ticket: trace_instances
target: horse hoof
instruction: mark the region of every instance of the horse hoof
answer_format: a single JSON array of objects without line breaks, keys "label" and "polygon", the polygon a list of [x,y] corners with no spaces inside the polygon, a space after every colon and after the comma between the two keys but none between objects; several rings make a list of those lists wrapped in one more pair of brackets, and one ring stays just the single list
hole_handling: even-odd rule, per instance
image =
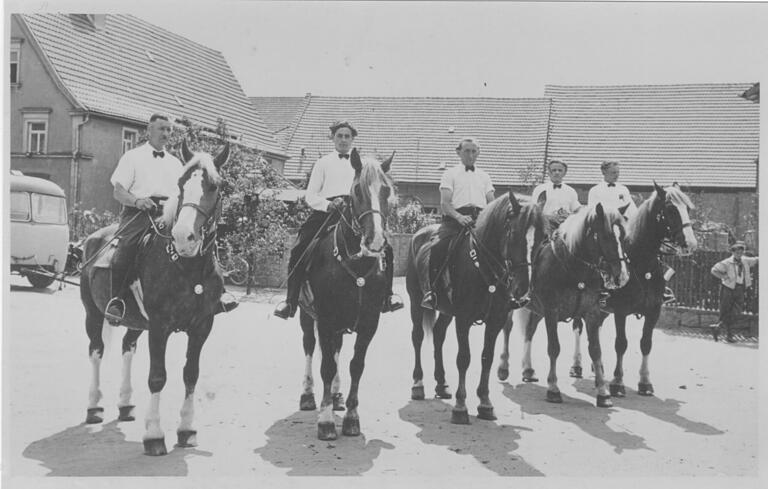
[{"label": "horse hoof", "polygon": [[613,405],[610,395],[602,396],[604,395],[598,395],[597,398],[596,403],[597,407],[601,407],[605,408],[614,406]]},{"label": "horse hoof", "polygon": [[104,411],[102,407],[96,407],[94,408],[88,408],[87,411],[86,424],[97,424],[103,422],[103,411]]},{"label": "horse hoof", "polygon": [[498,380],[503,381],[507,380],[507,379],[509,375],[509,370],[510,369],[506,368],[499,367],[497,371]]},{"label": "horse hoof", "polygon": [[469,417],[468,413],[466,409],[457,409],[455,408],[452,410],[451,423],[456,424],[461,424],[468,425],[470,424]]},{"label": "horse hoof", "polygon": [[556,403],[563,403],[561,395],[562,394],[558,391],[550,391],[548,390],[546,394],[546,400],[547,402]]},{"label": "horse hoof", "polygon": [[300,398],[300,410],[305,411],[312,411],[316,410],[316,405],[315,401],[314,394],[311,393],[307,394],[302,394]]},{"label": "horse hoof", "polygon": [[360,436],[360,429],[359,418],[346,417],[343,419],[342,434],[346,436]]},{"label": "horse hoof", "polygon": [[119,406],[119,412],[118,421],[124,421],[126,422],[135,420],[134,413],[133,413],[135,406],[131,405],[125,406]]},{"label": "horse hoof", "polygon": [[523,382],[529,383],[532,382],[538,382],[539,378],[535,377],[535,373],[534,369],[530,368],[523,370],[522,378]]},{"label": "horse hoof", "polygon": [[184,430],[180,431],[177,431],[177,442],[176,446],[182,448],[196,447],[197,445],[196,436],[197,432],[193,430]]},{"label": "horse hoof", "polygon": [[625,397],[626,394],[625,390],[625,386],[621,384],[615,384],[611,383],[609,386],[610,395],[614,397]]},{"label": "horse hoof", "polygon": [[413,386],[412,388],[411,399],[414,400],[424,400],[425,398],[425,394],[424,387],[422,386]]},{"label": "horse hoof", "polygon": [[497,419],[494,413],[494,408],[491,406],[484,406],[480,405],[482,406],[478,406],[478,416],[477,414],[478,419],[489,420],[493,421]]},{"label": "horse hoof", "polygon": [[440,399],[452,399],[452,395],[447,384],[443,384],[445,385],[440,385],[436,386],[435,390],[436,394],[436,397]]},{"label": "horse hoof", "polygon": [[323,440],[337,440],[337,434],[334,422],[319,422],[318,425],[318,439]]},{"label": "horse hoof", "polygon": [[145,455],[154,456],[161,456],[167,454],[164,438],[160,438],[156,439],[145,439],[143,442]]},{"label": "horse hoof", "polygon": [[638,394],[644,396],[652,396],[654,395],[654,391],[653,387],[651,383],[638,383]]},{"label": "horse hoof", "polygon": [[332,398],[333,404],[333,410],[336,411],[343,411],[345,410],[344,401],[343,395],[340,393],[335,393],[337,394],[333,394]]},{"label": "horse hoof", "polygon": [[572,366],[569,373],[570,377],[575,378],[579,378],[579,379],[583,378],[582,371],[582,367],[580,366]]}]

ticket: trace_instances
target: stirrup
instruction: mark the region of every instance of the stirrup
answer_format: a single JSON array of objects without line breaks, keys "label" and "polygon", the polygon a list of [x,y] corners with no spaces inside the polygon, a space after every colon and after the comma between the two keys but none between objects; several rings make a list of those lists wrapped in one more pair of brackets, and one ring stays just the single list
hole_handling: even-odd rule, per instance
[{"label": "stirrup", "polygon": [[[115,326],[119,326],[122,322],[124,318],[126,307],[125,303],[122,298],[118,297],[113,297],[108,303],[105,309],[104,315],[110,325]],[[112,309],[112,312],[109,310]]]},{"label": "stirrup", "polygon": [[275,309],[273,313],[274,316],[284,319],[286,319],[294,317],[297,308],[286,301],[283,301],[278,304]]},{"label": "stirrup", "polygon": [[610,297],[611,297],[610,293],[605,291],[602,291],[598,294],[600,294],[599,299],[599,305],[601,309],[603,309],[607,308],[607,302]]},{"label": "stirrup", "polygon": [[433,291],[430,290],[425,294],[421,303],[421,307],[432,310],[436,310],[436,297]]},{"label": "stirrup", "polygon": [[[382,312],[393,312],[403,308],[404,306],[402,299],[398,294],[392,294],[386,298],[384,304],[382,308]],[[397,297],[397,299],[393,298]]]},{"label": "stirrup", "polygon": [[677,300],[674,293],[669,287],[665,287],[665,289],[663,295],[663,304],[668,304],[672,303],[677,302]]}]

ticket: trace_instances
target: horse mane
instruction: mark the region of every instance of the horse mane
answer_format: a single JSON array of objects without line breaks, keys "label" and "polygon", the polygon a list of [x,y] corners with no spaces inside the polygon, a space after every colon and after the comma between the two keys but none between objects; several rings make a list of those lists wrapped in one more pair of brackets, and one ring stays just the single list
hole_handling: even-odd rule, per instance
[{"label": "horse mane", "polygon": [[214,164],[212,158],[208,153],[200,152],[196,152],[192,158],[185,164],[182,170],[182,174],[178,181],[177,191],[175,195],[170,195],[163,208],[162,220],[166,226],[171,226],[177,213],[178,199],[181,191],[182,183],[186,181],[191,173],[198,168],[206,172],[211,183],[217,186],[221,184],[222,178]]},{"label": "horse mane", "polygon": [[[495,199],[482,211],[478,217],[475,228],[479,239],[485,243],[490,243],[493,238],[498,237],[491,234],[495,233],[499,234],[498,226],[504,227],[511,204],[508,193],[507,193]],[[546,223],[541,212],[540,207],[532,203],[521,205],[520,216],[516,221],[516,229],[521,230],[527,230],[529,226],[533,226],[542,231]]]},{"label": "horse mane", "polygon": [[[627,226],[627,238],[630,243],[637,243],[645,233],[654,217],[651,210],[653,204],[658,194],[655,190],[638,208],[638,212],[629,222]],[[675,186],[669,186],[664,189],[666,196],[666,201],[678,206],[682,205],[692,209],[695,207],[689,197],[681,190]]]},{"label": "horse mane", "polygon": [[[594,204],[593,206],[583,207],[575,213],[570,215],[559,227],[558,231],[568,251],[573,254],[577,252],[581,247],[586,237],[586,230],[595,220],[597,216]],[[607,206],[603,206],[605,218],[604,223],[606,233],[612,233],[612,225],[617,222],[621,223],[624,219],[617,209]]]}]

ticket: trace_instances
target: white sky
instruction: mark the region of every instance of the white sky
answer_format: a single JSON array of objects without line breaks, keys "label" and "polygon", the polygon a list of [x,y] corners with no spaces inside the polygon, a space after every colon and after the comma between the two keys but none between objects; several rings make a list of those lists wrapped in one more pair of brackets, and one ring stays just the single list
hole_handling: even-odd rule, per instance
[{"label": "white sky", "polygon": [[78,2],[46,0],[6,3],[7,11],[32,10],[95,12],[99,11],[128,12],[223,53],[248,96],[302,96],[307,92],[320,95],[542,97],[545,84],[654,84],[758,81],[768,59],[768,3],[528,3],[494,2],[483,3],[443,2],[269,2],[220,0],[216,2],[143,1],[123,2]]}]

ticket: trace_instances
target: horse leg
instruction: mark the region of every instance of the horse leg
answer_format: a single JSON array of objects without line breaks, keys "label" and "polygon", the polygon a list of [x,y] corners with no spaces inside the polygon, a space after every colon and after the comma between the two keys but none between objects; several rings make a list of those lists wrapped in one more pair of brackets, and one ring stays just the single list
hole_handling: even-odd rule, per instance
[{"label": "horse leg", "polygon": [[132,364],[132,360],[135,354],[137,345],[137,340],[143,332],[143,330],[128,329],[125,334],[122,341],[122,377],[118,404],[119,414],[118,421],[135,421],[134,410],[135,406],[131,404],[130,400],[133,392],[131,376]]},{"label": "horse leg", "polygon": [[204,319],[202,324],[192,332],[188,332],[188,339],[186,355],[186,361],[183,371],[183,379],[185,387],[185,396],[180,413],[180,421],[177,431],[177,446],[183,448],[198,446],[196,438],[197,432],[193,427],[194,415],[194,395],[196,386],[199,376],[199,361],[202,348],[210,333],[213,322],[213,316]]},{"label": "horse leg", "polygon": [[305,370],[303,378],[303,391],[300,397],[300,410],[312,411],[316,409],[312,368],[312,362],[316,341],[314,330],[315,330],[315,323],[314,319],[301,309],[300,314],[300,323],[303,334],[303,347],[305,358]]},{"label": "horse leg", "polygon": [[346,436],[356,436],[360,435],[360,425],[359,416],[357,408],[359,403],[358,394],[360,380],[365,366],[365,358],[369,344],[373,337],[377,328],[375,324],[371,324],[372,327],[363,328],[359,328],[355,344],[353,357],[350,363],[350,388],[346,403],[347,413],[343,419],[342,434]]},{"label": "horse leg", "polygon": [[623,357],[627,349],[628,343],[626,335],[626,315],[616,312],[614,317],[616,332],[615,346],[616,356],[616,364],[614,372],[614,377],[609,386],[611,396],[618,397],[625,397],[626,393],[623,378]]},{"label": "horse leg", "polygon": [[501,322],[503,318],[499,321],[490,320],[486,323],[484,337],[484,346],[481,359],[481,378],[477,390],[477,394],[480,400],[480,404],[478,407],[478,418],[488,420],[496,420],[497,418],[494,413],[494,409],[489,397],[489,382],[490,372],[494,358],[495,344],[499,333],[502,328]]},{"label": "horse leg", "polygon": [[581,343],[581,337],[583,329],[583,320],[578,317],[574,317],[572,326],[574,337],[574,347],[573,364],[570,370],[569,375],[574,378],[583,378],[582,364]]},{"label": "horse leg", "polygon": [[509,341],[510,335],[513,325],[513,312],[510,312],[503,327],[503,345],[502,352],[500,356],[500,363],[497,369],[497,376],[500,381],[506,381],[509,375]]},{"label": "horse leg", "polygon": [[471,321],[465,318],[455,317],[456,323],[455,327],[458,342],[457,365],[459,376],[458,386],[456,394],[456,404],[452,411],[452,415],[451,422],[455,424],[470,424],[466,404],[466,372],[470,363],[469,332]]},{"label": "horse leg", "polygon": [[595,377],[595,385],[597,389],[597,400],[596,402],[598,407],[610,407],[613,405],[610,398],[610,394],[606,386],[603,363],[602,363],[599,333],[601,322],[593,318],[587,318],[587,332],[589,353],[591,358]]},{"label": "horse leg", "polygon": [[336,343],[336,349],[334,355],[334,360],[337,366],[335,375],[332,382],[331,389],[333,405],[333,411],[345,411],[343,394],[341,392],[340,370],[338,367],[340,363],[340,350],[342,346],[343,338],[342,334],[337,336]]},{"label": "horse leg", "polygon": [[645,396],[652,396],[654,392],[653,386],[650,380],[648,364],[650,354],[652,347],[652,341],[653,331],[660,315],[660,307],[655,310],[647,312],[645,316],[642,336],[640,344],[642,356],[640,371],[640,379],[638,385],[638,394]]},{"label": "horse leg", "polygon": [[413,381],[411,396],[411,400],[425,400],[425,393],[423,383],[423,372],[421,358],[421,348],[423,343],[425,326],[423,322],[434,318],[428,314],[424,314],[423,309],[420,305],[420,301],[411,294],[410,299],[410,309],[412,324],[411,338],[414,351],[414,367],[412,375]]},{"label": "horse leg", "polygon": [[560,350],[559,338],[557,328],[558,324],[557,317],[550,315],[544,316],[548,341],[548,346],[547,350],[550,361],[550,367],[547,379],[548,385],[548,389],[546,395],[546,401],[556,403],[562,403],[562,397],[557,384],[556,365]]},{"label": "horse leg", "polygon": [[451,316],[440,314],[435,324],[433,332],[434,360],[434,375],[436,382],[435,392],[437,398],[444,399],[451,399],[452,395],[445,378],[445,372],[443,356],[443,345],[445,340],[447,328],[452,320]]},{"label": "horse leg", "polygon": [[538,382],[539,379],[535,376],[535,372],[532,366],[531,354],[532,340],[537,328],[537,326],[541,318],[538,314],[526,309],[520,309],[523,323],[525,326],[525,335],[522,360],[522,378],[523,382]]},{"label": "horse leg", "polygon": [[161,325],[150,323],[149,338],[150,365],[148,383],[151,395],[149,408],[145,417],[145,432],[143,439],[145,454],[154,456],[167,454],[164,438],[164,433],[160,425],[160,416],[159,411],[160,395],[167,379],[165,364],[165,357],[168,338],[169,334],[163,329]]},{"label": "horse leg", "polygon": [[103,357],[104,349],[104,345],[102,337],[102,331],[104,319],[103,315],[93,303],[91,299],[83,297],[86,310],[86,332],[89,338],[89,357],[91,365],[91,381],[89,389],[89,398],[87,410],[86,424],[92,424],[101,423],[103,420],[103,407],[99,406],[98,404],[102,397],[102,393],[100,389],[100,365]]},{"label": "horse leg", "polygon": [[321,377],[323,381],[323,396],[318,416],[317,432],[319,440],[335,440],[337,436],[334,420],[333,409],[333,401],[331,387],[333,380],[337,373],[337,357],[336,338],[338,335],[332,332],[325,332],[322,324],[318,324],[318,332],[322,358],[321,363]]}]

